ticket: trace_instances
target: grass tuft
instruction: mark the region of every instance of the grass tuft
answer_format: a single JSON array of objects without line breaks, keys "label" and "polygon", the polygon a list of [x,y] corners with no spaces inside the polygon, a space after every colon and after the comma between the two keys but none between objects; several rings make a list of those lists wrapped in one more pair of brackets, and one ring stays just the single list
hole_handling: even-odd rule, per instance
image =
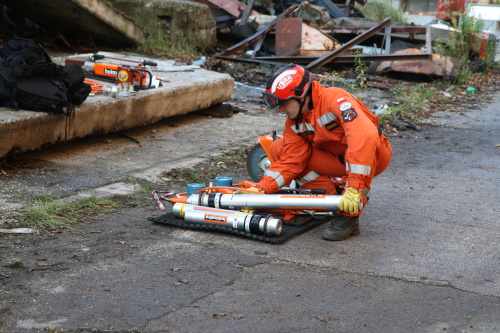
[{"label": "grass tuft", "polygon": [[366,18],[377,21],[385,20],[387,17],[391,18],[391,22],[398,23],[406,23],[406,18],[403,10],[395,7],[390,0],[383,0],[379,1],[368,1],[364,6],[360,6],[359,9],[363,14]]},{"label": "grass tuft", "polygon": [[31,205],[21,210],[17,217],[17,221],[13,223],[15,227],[27,227],[35,229],[48,229],[67,226],[74,223],[89,219],[93,217],[114,211],[118,204],[107,198],[98,198],[95,196],[88,197],[76,202],[66,202],[45,196],[36,196],[31,201]]}]

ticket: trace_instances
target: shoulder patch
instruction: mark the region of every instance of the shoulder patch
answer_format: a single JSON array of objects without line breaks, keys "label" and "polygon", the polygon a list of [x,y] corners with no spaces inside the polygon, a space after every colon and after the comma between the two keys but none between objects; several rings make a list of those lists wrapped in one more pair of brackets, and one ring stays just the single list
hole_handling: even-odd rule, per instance
[{"label": "shoulder patch", "polygon": [[325,123],[325,128],[329,131],[331,131],[339,126],[340,126],[336,121],[332,121],[330,122],[326,124]]},{"label": "shoulder patch", "polygon": [[354,108],[349,108],[341,113],[342,116],[344,121],[350,121],[354,120],[357,116],[357,114]]},{"label": "shoulder patch", "polygon": [[349,102],[344,102],[342,103],[341,103],[339,107],[341,111],[345,111],[351,108],[352,106],[353,105]]}]

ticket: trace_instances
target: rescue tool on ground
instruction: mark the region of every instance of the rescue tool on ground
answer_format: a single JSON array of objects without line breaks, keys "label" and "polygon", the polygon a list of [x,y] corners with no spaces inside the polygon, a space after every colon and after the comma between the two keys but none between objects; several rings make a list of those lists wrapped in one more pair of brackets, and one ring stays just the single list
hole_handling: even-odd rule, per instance
[{"label": "rescue tool on ground", "polygon": [[173,207],[174,216],[184,219],[187,222],[203,224],[223,224],[227,227],[255,234],[263,234],[267,236],[279,236],[282,231],[282,220],[273,217],[271,214],[250,214],[232,210],[217,209],[181,203],[175,203]]},{"label": "rescue tool on ground", "polygon": [[[293,224],[297,217],[305,216],[309,217],[331,215],[339,209],[340,195],[315,194],[313,190],[307,190],[305,194],[301,189],[289,188],[284,188],[282,193],[275,194],[251,193],[255,183],[247,181],[231,186],[212,186],[202,187],[190,194],[186,192],[179,193],[175,196],[161,197],[173,204],[173,213],[175,217],[183,219],[187,223],[206,225],[217,225],[242,231],[252,234],[260,234],[268,236],[279,236],[282,231],[282,223],[288,223]],[[358,207],[362,209],[363,204],[361,200]],[[159,201],[157,196],[153,193],[155,200]],[[249,194],[241,194],[246,190]],[[158,205],[162,209],[163,205]]]},{"label": "rescue tool on ground", "polygon": [[[108,57],[100,54],[95,54],[89,57],[89,61],[85,61],[83,65],[84,70],[99,77],[110,79],[114,81],[117,87],[117,89],[127,93],[134,91],[144,90],[150,88],[153,83],[153,76],[150,70],[151,66],[157,66],[156,62],[145,60],[141,62],[132,60]],[[119,64],[113,63],[105,63],[95,62],[98,60],[105,59],[109,59],[123,62]]]}]

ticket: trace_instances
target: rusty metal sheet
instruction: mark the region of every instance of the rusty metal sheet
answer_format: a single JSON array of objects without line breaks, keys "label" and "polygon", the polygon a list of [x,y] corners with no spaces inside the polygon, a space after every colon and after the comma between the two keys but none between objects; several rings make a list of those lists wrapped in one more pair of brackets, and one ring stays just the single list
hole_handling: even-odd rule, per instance
[{"label": "rusty metal sheet", "polygon": [[[436,54],[433,53],[430,60],[411,61],[384,61],[378,66],[376,71],[381,72],[395,72],[408,73],[432,76],[444,76],[453,77],[457,75],[458,64],[458,60],[454,58]],[[401,55],[406,54],[424,54],[425,52],[418,49],[407,49],[394,52],[392,53]]]},{"label": "rusty metal sheet", "polygon": [[322,56],[329,53],[333,50],[342,46],[342,44],[335,40],[330,36],[321,32],[320,30],[306,24],[302,22],[302,37],[300,50],[298,54],[300,56]]},{"label": "rusty metal sheet", "polygon": [[273,28],[276,23],[277,19],[285,17],[298,7],[296,4],[291,6],[276,18],[261,29],[251,36],[220,53],[215,56],[217,57],[224,56],[228,56],[249,45],[257,41],[262,38]]},{"label": "rusty metal sheet", "polygon": [[302,24],[303,20],[299,17],[293,17],[289,18],[283,18],[277,19],[276,24],[275,34],[276,38],[276,56],[292,56],[298,54],[301,47],[302,41]]},{"label": "rusty metal sheet", "polygon": [[390,25],[391,21],[389,17],[383,21],[378,25],[372,28],[360,35],[348,42],[344,44],[339,48],[336,49],[330,53],[317,59],[306,66],[307,69],[312,70],[318,68],[332,60],[348,50],[353,46],[358,44],[367,39],[373,35],[380,30]]}]

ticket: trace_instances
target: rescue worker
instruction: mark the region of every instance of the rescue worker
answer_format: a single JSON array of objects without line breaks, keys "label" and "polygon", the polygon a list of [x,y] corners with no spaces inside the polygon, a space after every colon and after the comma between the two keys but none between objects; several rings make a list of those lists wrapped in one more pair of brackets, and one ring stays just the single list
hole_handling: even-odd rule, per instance
[{"label": "rescue worker", "polygon": [[360,199],[366,202],[373,178],[385,170],[389,164],[392,156],[392,148],[387,138],[382,133],[378,126],[378,117],[374,114],[359,100],[346,91],[335,87],[327,88],[318,82],[312,80],[312,74],[297,64],[288,64],[277,71],[268,81],[266,90],[263,94],[265,104],[272,109],[278,107],[279,111],[287,115],[283,138],[272,143],[271,152],[276,162],[268,168],[260,182],[251,190],[266,193],[277,193],[282,186],[288,186],[293,179],[304,189],[323,189],[330,195],[338,193],[333,181],[334,177],[343,177],[348,180],[342,190],[342,197],[339,204],[340,209],[330,226],[323,231],[322,238],[326,240],[338,241],[347,239],[351,236],[359,234]]}]

